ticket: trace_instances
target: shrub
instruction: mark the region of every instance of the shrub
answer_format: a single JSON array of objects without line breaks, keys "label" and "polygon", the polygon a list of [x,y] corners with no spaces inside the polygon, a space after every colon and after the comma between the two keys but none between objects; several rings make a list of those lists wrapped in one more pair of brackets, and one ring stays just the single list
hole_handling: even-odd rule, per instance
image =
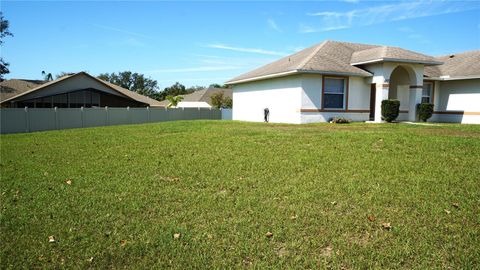
[{"label": "shrub", "polygon": [[434,105],[429,103],[420,103],[422,104],[418,104],[418,109],[419,119],[425,122],[432,116],[433,112]]},{"label": "shrub", "polygon": [[393,121],[398,117],[399,113],[400,102],[397,100],[383,100],[381,104],[381,109],[382,119],[388,122],[392,122]]},{"label": "shrub", "polygon": [[334,117],[328,122],[332,123],[343,124],[347,123],[351,123],[351,120],[346,118],[340,117]]}]

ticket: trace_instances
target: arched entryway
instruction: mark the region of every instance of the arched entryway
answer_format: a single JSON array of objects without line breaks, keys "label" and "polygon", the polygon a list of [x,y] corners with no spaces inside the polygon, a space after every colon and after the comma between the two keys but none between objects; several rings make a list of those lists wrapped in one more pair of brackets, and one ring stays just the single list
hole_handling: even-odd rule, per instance
[{"label": "arched entryway", "polygon": [[404,120],[416,121],[416,105],[422,100],[418,100],[419,96],[421,97],[421,89],[423,84],[423,80],[418,81],[419,76],[417,76],[416,71],[409,65],[399,65],[393,69],[390,75],[389,84],[389,92],[388,99],[396,99],[400,101],[400,113],[399,119]]},{"label": "arched entryway", "polygon": [[389,87],[389,99],[400,99],[405,89],[408,95],[408,92],[409,86],[413,83],[408,72],[403,66],[397,66],[392,72],[390,76]]},{"label": "arched entryway", "polygon": [[[374,122],[381,122],[381,101],[385,99],[398,99],[400,102],[400,109],[401,115],[400,120],[416,121],[416,110],[417,104],[421,102],[422,95],[423,75],[423,66],[418,66],[400,63],[392,63],[388,64],[384,64],[383,69],[377,74],[383,74],[383,79],[378,75],[376,84],[372,84],[370,104],[371,102],[370,117],[374,116]],[[379,76],[381,80],[377,80]],[[372,108],[374,103],[374,108]]]}]

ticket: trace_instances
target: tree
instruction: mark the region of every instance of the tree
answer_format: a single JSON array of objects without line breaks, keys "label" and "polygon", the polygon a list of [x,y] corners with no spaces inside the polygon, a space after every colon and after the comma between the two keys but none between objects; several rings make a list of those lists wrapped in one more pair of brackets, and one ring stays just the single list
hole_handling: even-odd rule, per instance
[{"label": "tree", "polygon": [[176,83],[169,87],[164,88],[164,90],[163,91],[159,93],[159,100],[165,100],[169,95],[175,97],[175,96],[188,94],[193,92],[193,90],[187,90],[184,85],[183,85],[178,82],[176,82]]},{"label": "tree", "polygon": [[76,73],[72,72],[60,72],[60,73],[55,75],[56,79],[58,79],[62,77],[67,76],[73,75]]},{"label": "tree", "polygon": [[[4,41],[4,38],[8,36],[13,36],[13,34],[8,30],[9,26],[9,21],[3,18],[3,12],[0,11],[0,45],[2,45]],[[5,62],[1,56],[0,59],[0,81],[4,80],[3,74],[7,74],[10,72],[8,68],[9,64],[10,63]]]},{"label": "tree", "polygon": [[158,90],[157,81],[146,77],[142,74],[137,73],[133,73],[130,71],[123,71],[125,72],[113,73],[103,73],[97,76],[98,78],[104,80],[122,87],[137,93],[150,97],[154,99],[160,100],[160,94]]},{"label": "tree", "polygon": [[51,73],[47,73],[44,71],[41,72],[41,73],[43,77],[43,78],[45,81],[49,81],[53,80],[53,77]]},{"label": "tree", "polygon": [[177,107],[178,103],[182,101],[185,98],[182,96],[175,96],[169,95],[165,98],[170,102],[168,106],[167,106],[168,108],[173,107]]},{"label": "tree", "polygon": [[223,92],[220,92],[213,94],[211,97],[212,106],[215,108],[232,108],[232,99],[229,97],[225,97]]},{"label": "tree", "polygon": [[212,83],[214,84],[210,84],[209,87],[210,88],[229,88],[227,89],[231,88],[231,86],[226,84],[223,84],[223,85],[216,83]]},{"label": "tree", "polygon": [[201,86],[192,86],[188,88],[186,88],[187,93],[188,92],[192,92],[205,89],[207,87]]}]

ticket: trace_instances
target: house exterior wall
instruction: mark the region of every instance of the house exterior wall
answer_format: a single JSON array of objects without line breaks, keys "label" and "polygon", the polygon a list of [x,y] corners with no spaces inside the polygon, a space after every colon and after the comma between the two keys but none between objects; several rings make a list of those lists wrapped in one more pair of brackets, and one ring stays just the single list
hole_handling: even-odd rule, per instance
[{"label": "house exterior wall", "polygon": [[[341,117],[348,118],[354,121],[367,121],[369,118],[370,94],[370,84],[366,82],[364,78],[360,77],[344,77],[348,79],[348,86],[345,93],[345,109],[341,110],[327,110],[322,108],[322,75],[317,74],[302,75],[302,92],[301,123],[327,122],[334,117]],[[331,77],[327,75],[326,77]]]},{"label": "house exterior wall", "polygon": [[463,80],[441,81],[435,83],[434,100],[435,100],[434,113],[432,117],[429,121],[436,122],[450,122],[469,123],[480,124],[480,79],[472,79],[468,80]]},{"label": "house exterior wall", "polygon": [[[270,108],[270,121],[278,123],[303,123],[326,122],[335,117],[342,117],[357,121],[369,121],[371,83],[375,81],[376,78],[348,77],[348,89],[346,95],[346,108],[342,110],[329,110],[322,108],[322,84],[323,76],[319,74],[304,74],[235,85],[233,93],[233,120],[254,121],[259,122],[263,121],[263,108]],[[480,123],[480,79],[472,79],[468,80],[435,81],[433,95],[435,113],[429,121],[434,122]],[[399,121],[411,121],[410,109],[418,103],[417,98],[424,80],[419,81],[424,72],[420,65],[410,65],[410,72],[414,72],[415,76],[410,83],[416,82],[414,90],[405,82],[389,85],[396,88],[391,97],[400,100],[400,108]],[[382,77],[377,79],[376,83],[390,81],[390,74],[388,78]],[[396,65],[387,65],[387,70],[394,70]],[[415,101],[410,103],[413,92]]]},{"label": "house exterior wall", "polygon": [[289,76],[284,77],[247,83],[238,84],[233,86],[233,120],[260,122],[264,121],[264,109],[268,108],[270,112],[270,122],[277,123],[300,123],[300,113],[302,85],[302,81],[301,76]]}]

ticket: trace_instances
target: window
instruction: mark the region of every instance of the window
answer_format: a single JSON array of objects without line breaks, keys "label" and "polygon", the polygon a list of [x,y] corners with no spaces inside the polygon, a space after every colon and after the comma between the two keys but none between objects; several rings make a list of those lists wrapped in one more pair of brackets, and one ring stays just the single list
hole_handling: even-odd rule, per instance
[{"label": "window", "polygon": [[324,108],[331,109],[344,109],[345,83],[345,78],[324,78],[324,85],[323,104]]},{"label": "window", "polygon": [[424,82],[423,87],[422,93],[422,97],[421,102],[424,103],[433,103],[433,101],[431,100],[433,89],[433,83],[429,82]]}]

